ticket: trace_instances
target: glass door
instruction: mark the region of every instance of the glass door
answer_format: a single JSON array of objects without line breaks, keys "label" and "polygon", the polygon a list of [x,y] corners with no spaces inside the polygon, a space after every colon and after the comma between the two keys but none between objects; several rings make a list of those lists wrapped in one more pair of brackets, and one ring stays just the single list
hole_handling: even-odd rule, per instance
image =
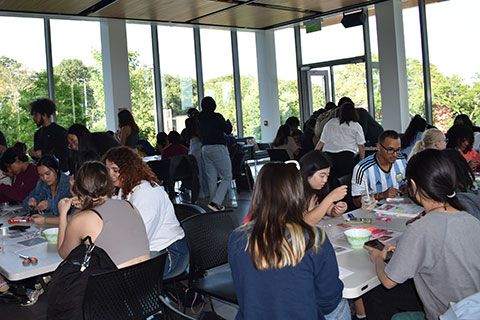
[{"label": "glass door", "polygon": [[306,71],[307,75],[308,100],[309,104],[310,114],[314,111],[325,107],[326,103],[331,100],[331,96],[329,72],[328,69],[314,69],[312,70]]}]

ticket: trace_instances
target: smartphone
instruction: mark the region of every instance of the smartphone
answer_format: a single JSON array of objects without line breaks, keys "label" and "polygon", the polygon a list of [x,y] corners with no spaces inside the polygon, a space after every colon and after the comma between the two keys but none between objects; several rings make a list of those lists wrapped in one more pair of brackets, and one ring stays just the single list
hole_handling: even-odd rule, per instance
[{"label": "smartphone", "polygon": [[30,226],[17,225],[9,227],[9,230],[14,231],[22,231],[22,232],[26,231],[26,229],[30,228]]},{"label": "smartphone", "polygon": [[[370,240],[363,245],[368,246],[374,248],[381,251],[385,247],[379,240],[375,239],[374,240]],[[390,251],[386,253],[388,254],[387,255],[385,261],[387,263],[389,262],[394,252]]]}]

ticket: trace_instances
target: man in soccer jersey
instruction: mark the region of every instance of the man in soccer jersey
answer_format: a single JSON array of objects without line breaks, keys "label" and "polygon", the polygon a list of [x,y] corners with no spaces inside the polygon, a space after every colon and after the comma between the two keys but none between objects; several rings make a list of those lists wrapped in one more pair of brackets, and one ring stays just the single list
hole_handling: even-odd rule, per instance
[{"label": "man in soccer jersey", "polygon": [[404,193],[404,183],[406,164],[406,160],[401,151],[401,144],[399,134],[392,130],[386,130],[380,136],[376,145],[378,151],[359,162],[354,168],[352,175],[352,195],[354,203],[358,208],[361,204],[361,197],[367,193],[367,187],[369,192],[373,192],[376,200],[395,197],[398,194]]}]

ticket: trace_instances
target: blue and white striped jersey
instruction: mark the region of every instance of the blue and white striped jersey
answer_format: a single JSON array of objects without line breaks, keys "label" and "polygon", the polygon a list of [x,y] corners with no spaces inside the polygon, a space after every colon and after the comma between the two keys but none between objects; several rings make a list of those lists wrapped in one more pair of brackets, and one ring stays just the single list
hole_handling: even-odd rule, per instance
[{"label": "blue and white striped jersey", "polygon": [[406,165],[406,161],[404,156],[400,154],[397,159],[392,165],[390,171],[386,172],[381,169],[376,159],[375,154],[372,154],[361,161],[354,167],[352,177],[352,184],[351,188],[352,192],[352,197],[358,196],[366,194],[365,187],[365,183],[368,183],[369,190],[373,190],[375,194],[382,192],[391,187],[399,189],[403,186],[404,182]]}]

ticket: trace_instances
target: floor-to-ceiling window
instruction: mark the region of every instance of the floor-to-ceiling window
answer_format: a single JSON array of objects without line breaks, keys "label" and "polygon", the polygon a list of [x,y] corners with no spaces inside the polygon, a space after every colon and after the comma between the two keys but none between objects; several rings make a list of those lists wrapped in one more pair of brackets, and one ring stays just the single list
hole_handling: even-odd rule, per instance
[{"label": "floor-to-ceiling window", "polygon": [[259,96],[257,62],[255,32],[238,31],[237,33],[239,57],[239,62],[241,86],[242,104],[243,130],[243,136],[254,136],[257,140],[261,140],[261,136]]},{"label": "floor-to-ceiling window", "polygon": [[55,87],[55,98],[57,105],[57,122],[67,128],[70,124],[77,123],[84,124],[93,131],[102,131],[106,130],[105,107],[103,88],[103,79],[101,53],[100,26],[98,21],[86,21],[74,20],[50,19],[52,48],[52,59],[54,71]]},{"label": "floor-to-ceiling window", "polygon": [[156,140],[154,90],[153,87],[153,67],[151,29],[150,25],[127,23],[126,26],[129,63],[130,88],[132,109],[132,113],[136,122],[140,129],[140,138],[144,138],[154,145]]},{"label": "floor-to-ceiling window", "polygon": [[181,131],[185,126],[186,113],[189,108],[198,108],[197,88],[195,58],[193,29],[189,27],[157,26],[158,36],[162,88],[164,132],[168,132],[174,130]]},{"label": "floor-to-ceiling window", "polygon": [[204,88],[204,95],[213,97],[215,99],[217,106],[216,112],[221,113],[225,119],[229,119],[233,126],[233,133],[237,132],[236,121],[236,111],[234,90],[233,77],[233,67],[231,45],[230,31],[217,29],[201,28],[200,32]]},{"label": "floor-to-ceiling window", "polygon": [[26,142],[28,148],[33,148],[33,137],[36,127],[30,115],[29,103],[40,97],[48,97],[45,50],[44,29],[43,19],[34,18],[0,17],[0,29],[4,31],[0,33],[0,80],[0,114],[1,130],[6,137],[9,147],[17,141]]}]

